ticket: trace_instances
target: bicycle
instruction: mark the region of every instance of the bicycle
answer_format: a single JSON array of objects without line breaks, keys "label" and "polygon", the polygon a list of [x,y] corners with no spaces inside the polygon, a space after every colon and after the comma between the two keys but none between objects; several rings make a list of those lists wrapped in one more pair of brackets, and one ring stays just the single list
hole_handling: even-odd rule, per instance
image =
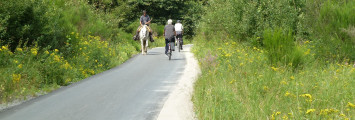
[{"label": "bicycle", "polygon": [[180,37],[177,37],[176,41],[177,39],[177,46],[179,50],[178,49],[179,53],[181,49],[182,51],[182,41]]},{"label": "bicycle", "polygon": [[167,52],[169,59],[170,60],[171,60],[172,52],[173,50],[174,52],[174,46],[175,48],[174,43],[175,42],[169,42],[168,45],[168,54]]}]

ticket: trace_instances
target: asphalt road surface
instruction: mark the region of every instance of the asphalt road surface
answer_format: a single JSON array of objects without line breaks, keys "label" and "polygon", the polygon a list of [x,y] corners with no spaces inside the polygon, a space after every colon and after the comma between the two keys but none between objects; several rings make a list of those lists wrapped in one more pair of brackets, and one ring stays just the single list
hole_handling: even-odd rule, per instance
[{"label": "asphalt road surface", "polygon": [[[68,86],[59,89],[51,93],[31,100],[19,105],[0,112],[0,120],[153,120],[157,118],[169,94],[174,88],[186,65],[185,53],[190,51],[173,52],[172,60],[169,61],[167,56],[164,53],[164,48],[155,48],[148,51],[148,55],[137,55],[123,64],[117,67]],[[191,47],[191,46],[188,45],[184,48]]]}]

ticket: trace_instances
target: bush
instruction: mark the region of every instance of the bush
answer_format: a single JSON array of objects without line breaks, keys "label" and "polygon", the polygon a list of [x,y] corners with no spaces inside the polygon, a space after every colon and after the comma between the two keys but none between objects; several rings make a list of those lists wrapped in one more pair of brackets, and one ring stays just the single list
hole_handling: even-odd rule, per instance
[{"label": "bush", "polygon": [[314,32],[313,36],[314,40],[314,44],[316,47],[317,55],[323,58],[337,60],[343,61],[341,60],[349,58],[352,60],[355,60],[355,53],[352,51],[355,51],[355,41],[354,43],[355,38],[352,31],[355,31],[353,27],[355,26],[355,13],[354,15],[355,7],[355,1],[333,1],[329,0],[319,4],[323,7],[318,8],[319,13],[315,17],[315,19],[310,19],[309,26],[313,26],[313,30]]},{"label": "bush", "polygon": [[267,50],[266,54],[267,54],[271,64],[276,64],[280,62],[285,65],[290,63],[295,66],[301,65],[303,61],[302,60],[303,55],[300,51],[296,46],[294,42],[294,38],[291,32],[289,31],[287,32],[279,28],[280,29],[270,30],[266,30],[263,35],[264,36],[263,43],[265,50]]},{"label": "bush", "polygon": [[0,44],[5,45],[10,45],[9,47],[13,52],[17,46],[22,43],[27,42],[31,44],[35,41],[47,39],[45,40],[51,40],[53,35],[52,33],[48,32],[50,29],[48,25],[50,19],[46,15],[47,7],[43,4],[41,0],[37,1],[24,0],[10,0],[8,1],[1,1],[0,4],[1,5],[0,12],[0,38],[2,41]]}]

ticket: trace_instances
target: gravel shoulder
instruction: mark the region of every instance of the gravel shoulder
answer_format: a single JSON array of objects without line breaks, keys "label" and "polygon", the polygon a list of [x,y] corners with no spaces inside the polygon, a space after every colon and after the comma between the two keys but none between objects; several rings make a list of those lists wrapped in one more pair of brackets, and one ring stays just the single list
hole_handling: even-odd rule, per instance
[{"label": "gravel shoulder", "polygon": [[163,107],[158,117],[158,120],[195,120],[197,119],[193,110],[193,104],[191,100],[193,92],[193,88],[194,84],[198,77],[198,76],[201,72],[198,63],[190,49],[192,47],[188,47],[185,51],[189,52],[185,54],[186,56],[186,62],[187,60],[186,68],[183,72],[183,74],[179,80],[178,79],[178,84],[174,89],[172,93],[170,94]]}]

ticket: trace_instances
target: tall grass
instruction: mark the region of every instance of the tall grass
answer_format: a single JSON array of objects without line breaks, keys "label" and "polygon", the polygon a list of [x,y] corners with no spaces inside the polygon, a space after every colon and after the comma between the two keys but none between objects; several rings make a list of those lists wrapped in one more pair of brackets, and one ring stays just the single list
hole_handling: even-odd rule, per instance
[{"label": "tall grass", "polygon": [[279,28],[280,29],[272,30],[266,30],[264,33],[263,38],[263,44],[268,56],[270,63],[276,65],[280,63],[283,64],[290,64],[295,67],[299,67],[298,66],[303,64],[303,60],[304,58],[303,54],[298,47],[297,48],[294,42],[294,37],[292,33],[290,31],[286,32]]},{"label": "tall grass", "polygon": [[355,15],[353,14],[355,11],[355,1],[345,1],[341,2],[328,0],[323,3],[321,8],[319,8],[319,14],[313,17],[316,18],[313,23],[314,24],[310,23],[310,26],[314,26],[314,32],[316,35],[314,36],[315,46],[316,46],[318,55],[324,57],[331,59],[350,59],[355,60],[355,53],[352,51],[355,51],[355,39],[353,35],[353,31],[354,31],[353,27],[355,26]]},{"label": "tall grass", "polygon": [[353,36],[353,13],[355,1],[338,1],[332,0],[324,1],[318,0],[302,1],[257,1],[228,0],[224,1],[208,1],[207,12],[199,28],[200,33],[195,38],[193,51],[198,59],[203,73],[196,83],[193,98],[196,113],[199,119],[317,119],[355,119],[355,94],[354,89],[355,79],[354,51]]},{"label": "tall grass", "polygon": [[326,65],[316,62],[309,63],[301,69],[295,70],[289,65],[273,65],[269,63],[269,56],[265,49],[254,47],[250,47],[246,44],[231,41],[225,43],[217,42],[217,37],[210,41],[206,42],[204,37],[195,38],[193,51],[196,55],[202,68],[202,74],[196,83],[193,99],[195,110],[199,119],[354,119],[355,109],[355,95],[353,86],[355,85],[355,69],[352,64],[346,63],[329,63]]}]

